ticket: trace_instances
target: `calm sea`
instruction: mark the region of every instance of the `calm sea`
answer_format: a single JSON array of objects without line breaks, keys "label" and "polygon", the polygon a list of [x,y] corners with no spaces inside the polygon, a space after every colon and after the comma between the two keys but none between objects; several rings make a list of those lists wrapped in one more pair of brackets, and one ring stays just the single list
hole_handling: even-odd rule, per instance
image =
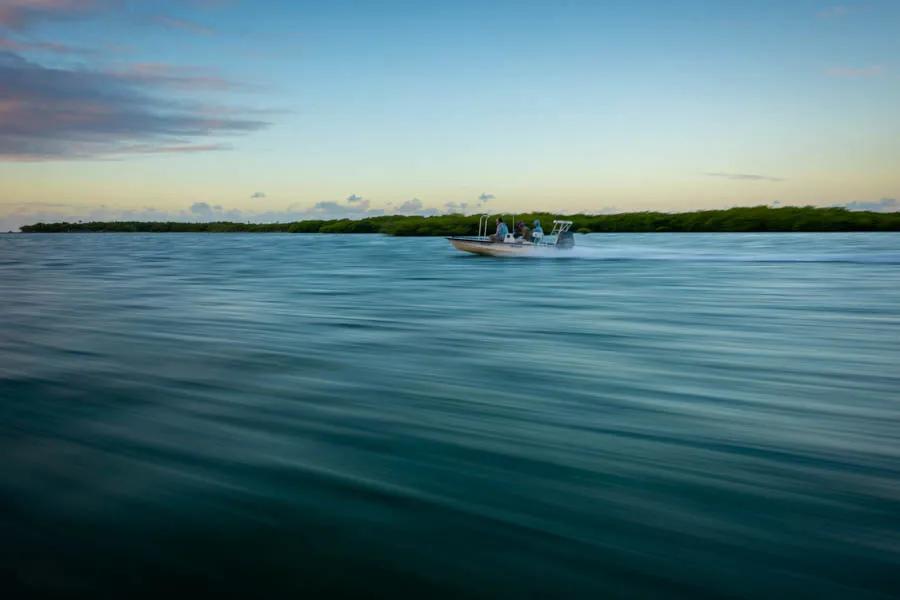
[{"label": "calm sea", "polygon": [[3,590],[124,597],[155,591],[223,592],[258,597],[303,591],[428,598],[440,595],[524,597],[682,596],[878,598],[900,594],[900,234],[631,234],[578,236],[572,259],[495,259],[458,254],[444,239],[262,234],[0,235],[0,572]]}]

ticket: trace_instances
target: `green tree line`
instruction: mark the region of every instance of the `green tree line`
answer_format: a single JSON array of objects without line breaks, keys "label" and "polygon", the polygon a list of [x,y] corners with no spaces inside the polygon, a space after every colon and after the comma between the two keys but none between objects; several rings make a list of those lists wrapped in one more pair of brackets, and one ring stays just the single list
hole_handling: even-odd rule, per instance
[{"label": "green tree line", "polygon": [[[516,220],[522,220],[529,224],[539,218],[548,231],[554,219],[573,220],[573,229],[582,233],[597,232],[792,232],[857,231],[900,231],[900,212],[886,213],[847,210],[843,208],[789,207],[774,208],[758,206],[678,213],[646,212],[595,215],[585,214],[564,215],[542,212],[516,215]],[[39,223],[20,227],[22,232],[33,233],[106,232],[198,232],[221,233],[231,232],[342,233],[378,233],[400,236],[444,236],[477,234],[479,216],[475,215],[448,214],[428,217],[396,215],[368,217],[361,219],[308,220],[292,222],[259,224],[232,222],[191,223],[187,222],[139,222],[135,221]]]}]

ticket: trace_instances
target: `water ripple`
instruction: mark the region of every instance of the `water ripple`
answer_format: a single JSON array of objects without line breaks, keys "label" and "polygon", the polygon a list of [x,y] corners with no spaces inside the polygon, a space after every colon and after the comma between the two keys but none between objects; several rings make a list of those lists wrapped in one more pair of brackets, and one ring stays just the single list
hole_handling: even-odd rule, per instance
[{"label": "water ripple", "polygon": [[7,587],[14,592],[114,595],[125,589],[242,593],[266,592],[484,597],[709,596],[892,597],[900,587],[900,434],[900,234],[626,234],[581,236],[572,260],[494,260],[455,253],[443,239],[402,239],[363,235],[0,235],[0,444],[5,470],[0,483],[0,530]]}]

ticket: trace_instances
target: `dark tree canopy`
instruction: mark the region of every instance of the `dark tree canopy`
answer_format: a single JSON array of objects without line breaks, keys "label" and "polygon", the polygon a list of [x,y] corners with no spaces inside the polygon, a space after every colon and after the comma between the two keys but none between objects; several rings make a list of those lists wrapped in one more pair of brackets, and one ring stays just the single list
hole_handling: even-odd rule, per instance
[{"label": "dark tree canopy", "polygon": [[[679,213],[646,212],[594,215],[586,214],[564,215],[549,213],[529,213],[516,215],[516,219],[529,223],[539,217],[548,229],[554,218],[573,220],[573,229],[582,232],[792,232],[857,231],[900,231],[900,213],[882,213],[847,210],[843,208],[788,207],[776,208],[758,206]],[[452,214],[426,217],[395,215],[371,217],[360,219],[312,220],[282,223],[257,224],[230,222],[191,223],[181,222],[134,222],[130,221],[69,223],[39,223],[21,227],[22,232],[33,233],[110,232],[207,232],[212,233],[233,232],[346,233],[379,233],[401,236],[429,236],[472,235],[477,233],[478,216]]]}]

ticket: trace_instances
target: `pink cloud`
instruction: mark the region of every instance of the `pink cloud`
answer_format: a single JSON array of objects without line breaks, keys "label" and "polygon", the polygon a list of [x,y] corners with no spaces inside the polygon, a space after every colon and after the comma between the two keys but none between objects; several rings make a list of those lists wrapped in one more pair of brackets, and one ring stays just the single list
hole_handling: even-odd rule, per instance
[{"label": "pink cloud", "polygon": [[178,74],[178,70],[164,65],[142,65],[124,73],[46,67],[6,51],[0,51],[0,81],[7,82],[0,105],[0,161],[112,158],[139,153],[163,153],[196,152],[229,149],[216,137],[246,134],[268,126],[267,122],[242,114],[240,110],[215,110],[186,96],[179,97],[170,89],[172,85],[219,85],[219,80]]},{"label": "pink cloud", "polygon": [[89,12],[98,6],[97,0],[4,0],[0,6],[0,25],[12,29],[23,29],[35,21],[43,19],[64,18],[75,16]]},{"label": "pink cloud", "polygon": [[194,68],[178,66],[164,63],[135,63],[124,69],[112,73],[118,77],[136,82],[151,83],[183,90],[224,90],[237,89],[239,85],[215,75]]},{"label": "pink cloud", "polygon": [[193,144],[163,145],[143,144],[124,147],[118,150],[119,153],[138,154],[159,154],[182,153],[190,153],[216,151],[231,150],[232,146],[230,144],[216,143],[211,144]]},{"label": "pink cloud", "polygon": [[0,50],[7,50],[19,52],[42,51],[63,54],[82,55],[95,53],[95,51],[84,48],[79,48],[59,43],[34,41],[20,41],[9,38],[0,37]]}]

